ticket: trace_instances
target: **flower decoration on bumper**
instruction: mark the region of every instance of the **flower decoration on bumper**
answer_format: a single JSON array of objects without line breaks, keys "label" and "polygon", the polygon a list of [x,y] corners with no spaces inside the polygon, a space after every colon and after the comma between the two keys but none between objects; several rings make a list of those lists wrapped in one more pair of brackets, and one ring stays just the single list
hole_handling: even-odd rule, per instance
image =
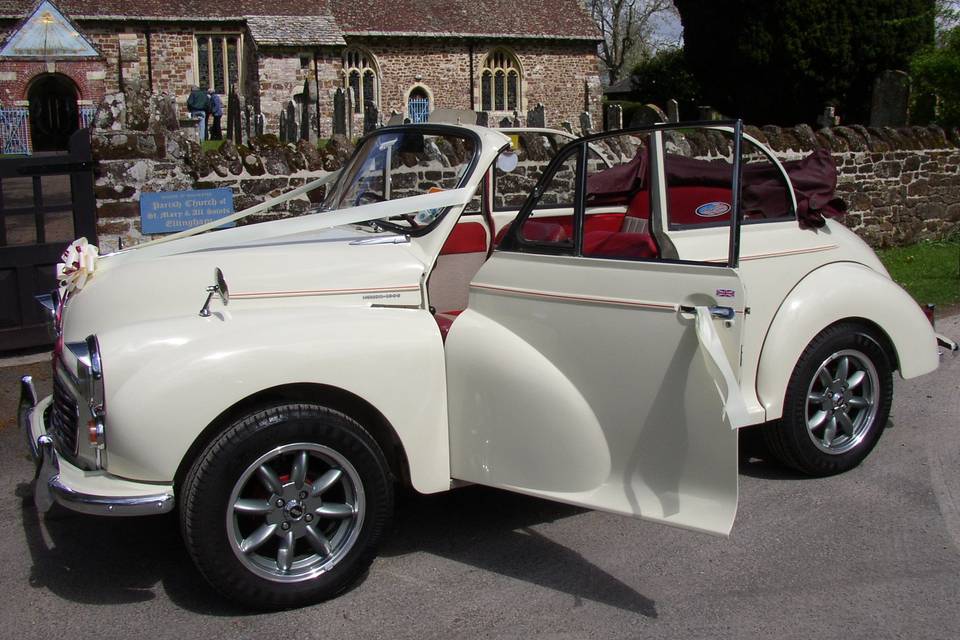
[{"label": "flower decoration on bumper", "polygon": [[57,279],[61,297],[84,288],[86,283],[94,274],[99,256],[98,247],[89,243],[85,237],[81,237],[73,242],[66,248],[61,257],[62,262],[57,264]]}]

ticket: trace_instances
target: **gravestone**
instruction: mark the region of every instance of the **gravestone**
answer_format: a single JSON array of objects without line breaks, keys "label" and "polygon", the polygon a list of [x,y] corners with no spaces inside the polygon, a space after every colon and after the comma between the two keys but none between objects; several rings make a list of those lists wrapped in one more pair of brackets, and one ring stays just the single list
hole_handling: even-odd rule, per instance
[{"label": "gravestone", "polygon": [[262,112],[256,112],[254,118],[254,135],[258,137],[264,135],[265,125],[265,118]]},{"label": "gravestone", "polygon": [[231,90],[227,99],[227,113],[226,138],[231,140],[235,143],[240,143],[241,139],[241,114],[240,101],[239,97],[235,91]]},{"label": "gravestone", "polygon": [[504,117],[500,120],[499,124],[499,128],[508,128],[513,126],[513,124],[512,120],[508,117]]},{"label": "gravestone", "polygon": [[477,126],[489,127],[489,113],[484,111],[479,111],[476,115],[476,122]]},{"label": "gravestone", "polygon": [[593,130],[592,115],[588,112],[585,111],[580,114],[579,118],[579,122],[582,136],[586,136],[591,134]]},{"label": "gravestone", "polygon": [[391,110],[390,116],[386,124],[388,126],[395,126],[403,124],[403,116],[398,112],[394,109],[395,110]]},{"label": "gravestone", "polygon": [[296,119],[297,113],[297,109],[295,101],[291,100],[287,102],[286,111],[286,124],[287,128],[285,134],[285,140],[281,137],[282,141],[289,143],[295,143],[298,141],[300,130]]},{"label": "gravestone", "polygon": [[513,111],[512,126],[515,127],[521,127],[521,123],[519,119],[519,115],[517,111]]},{"label": "gravestone", "polygon": [[334,136],[339,135],[347,135],[347,98],[346,94],[342,88],[337,88],[333,93],[333,115],[332,132]]},{"label": "gravestone", "polygon": [[573,129],[572,125],[573,124],[568,121],[562,121],[560,124],[561,128],[571,134],[573,134]]},{"label": "gravestone", "polygon": [[281,144],[286,142],[287,123],[286,118],[287,118],[285,110],[282,110],[279,115],[279,126],[278,124],[279,137]]},{"label": "gravestone", "polygon": [[909,104],[911,89],[910,75],[902,71],[887,70],[880,73],[874,84],[870,117],[870,127],[899,127],[906,126],[909,118]]},{"label": "gravestone", "polygon": [[378,109],[372,100],[367,100],[365,103],[363,132],[366,134],[374,130],[378,127],[379,117]]},{"label": "gravestone", "polygon": [[668,122],[667,116],[660,108],[652,104],[645,104],[634,111],[629,124],[630,128],[645,126],[660,123]]},{"label": "gravestone", "polygon": [[698,107],[698,119],[702,121],[711,121],[721,119],[720,113],[708,105],[702,105]]},{"label": "gravestone", "polygon": [[671,123],[676,123],[680,121],[679,110],[679,105],[677,100],[673,99],[669,99],[666,103],[667,109],[667,121]]},{"label": "gravestone", "polygon": [[831,128],[840,124],[840,118],[835,115],[835,107],[831,106],[826,106],[822,115],[818,116],[817,123],[821,128]]},{"label": "gravestone", "polygon": [[349,138],[353,139],[355,104],[355,95],[352,87],[348,87],[346,91],[345,109],[346,123],[347,129],[346,134]]},{"label": "gravestone", "polygon": [[545,108],[542,103],[537,103],[535,107],[527,113],[527,126],[533,128],[542,128],[546,127]]},{"label": "gravestone", "polygon": [[316,145],[319,134],[316,127],[317,119],[317,85],[316,80],[308,79],[304,81],[303,92],[303,101],[302,105],[300,139],[308,140],[311,144]]},{"label": "gravestone", "polygon": [[606,118],[605,119],[607,131],[615,130],[619,130],[623,128],[623,108],[619,105],[607,105],[605,111]]}]

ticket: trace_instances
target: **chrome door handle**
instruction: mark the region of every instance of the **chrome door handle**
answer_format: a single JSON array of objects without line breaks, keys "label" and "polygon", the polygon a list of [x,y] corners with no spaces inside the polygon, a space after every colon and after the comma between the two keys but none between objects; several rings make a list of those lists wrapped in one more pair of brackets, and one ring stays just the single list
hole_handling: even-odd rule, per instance
[{"label": "chrome door handle", "polygon": [[724,306],[710,306],[709,311],[713,317],[728,320],[733,320],[737,314],[733,308]]},{"label": "chrome door handle", "polygon": [[[730,321],[729,320],[735,319],[736,313],[734,309],[730,307],[720,306],[711,306],[707,308],[712,317]],[[679,312],[692,315],[696,313],[696,307],[685,305],[679,305]]]}]

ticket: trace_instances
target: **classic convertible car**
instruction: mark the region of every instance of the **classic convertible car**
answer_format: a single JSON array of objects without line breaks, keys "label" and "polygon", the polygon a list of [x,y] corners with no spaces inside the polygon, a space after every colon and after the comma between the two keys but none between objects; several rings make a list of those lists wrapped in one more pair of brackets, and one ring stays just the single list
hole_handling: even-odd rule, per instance
[{"label": "classic convertible car", "polygon": [[429,494],[472,482],[706,532],[728,534],[738,505],[738,429],[757,425],[780,460],[811,475],[827,475],[853,468],[875,447],[890,412],[893,372],[910,379],[938,366],[938,339],[921,309],[890,278],[872,251],[852,231],[828,217],[842,208],[831,198],[836,176],[827,154],[783,165],[735,123],[656,126],[577,139],[546,130],[507,130],[435,124],[387,127],[365,136],[312,215],[200,234],[192,232],[98,258],[92,248],[77,242],[65,262],[61,291],[47,300],[56,339],[54,395],[38,401],[29,377],[23,379],[20,421],[39,468],[34,497],[41,510],[55,502],[80,512],[120,516],[178,511],[185,543],[202,574],[221,592],[255,608],[295,607],[340,593],[370,565],[391,516],[395,482]]}]

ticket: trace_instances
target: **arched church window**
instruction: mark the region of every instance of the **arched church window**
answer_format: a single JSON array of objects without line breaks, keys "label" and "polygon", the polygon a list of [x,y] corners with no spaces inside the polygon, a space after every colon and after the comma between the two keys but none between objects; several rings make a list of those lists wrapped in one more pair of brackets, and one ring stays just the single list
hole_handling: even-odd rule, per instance
[{"label": "arched church window", "polygon": [[353,108],[354,112],[360,114],[365,113],[368,104],[377,107],[379,103],[379,77],[375,58],[369,53],[359,49],[352,48],[345,51],[343,57],[343,63],[345,83],[345,88],[352,88],[354,97]]},{"label": "arched church window", "polygon": [[496,49],[488,55],[482,67],[480,80],[481,88],[481,108],[485,111],[514,111],[520,109],[522,79],[519,63],[511,53],[502,49]]}]

